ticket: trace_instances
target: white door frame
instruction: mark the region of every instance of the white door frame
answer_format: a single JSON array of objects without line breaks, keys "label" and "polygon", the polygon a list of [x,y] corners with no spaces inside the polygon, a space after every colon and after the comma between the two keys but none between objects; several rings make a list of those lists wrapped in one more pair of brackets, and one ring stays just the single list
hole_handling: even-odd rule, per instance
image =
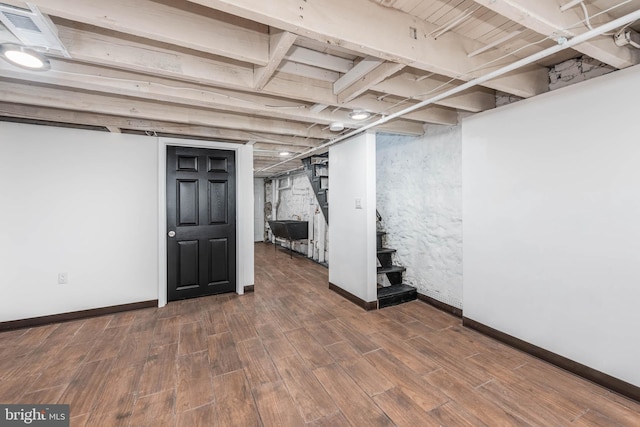
[{"label": "white door frame", "polygon": [[178,146],[236,151],[236,294],[244,295],[244,287],[254,285],[254,247],[253,236],[254,232],[253,163],[253,147],[249,145],[236,144],[223,142],[192,140],[158,137],[158,193],[159,225],[158,236],[158,264],[159,268],[158,281],[158,307],[164,307],[167,302],[167,249],[166,238],[167,234],[166,195],[166,154],[167,146]]}]

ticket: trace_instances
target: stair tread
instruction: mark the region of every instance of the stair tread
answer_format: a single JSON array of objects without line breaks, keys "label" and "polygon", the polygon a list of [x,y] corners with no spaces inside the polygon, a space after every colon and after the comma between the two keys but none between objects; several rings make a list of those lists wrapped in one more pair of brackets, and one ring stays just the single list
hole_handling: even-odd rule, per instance
[{"label": "stair tread", "polygon": [[393,266],[385,267],[378,267],[377,270],[377,274],[393,273],[406,271],[406,268],[402,266],[398,266],[394,265]]},{"label": "stair tread", "polygon": [[395,253],[396,251],[396,249],[388,248],[378,248],[377,251],[378,254],[385,253]]},{"label": "stair tread", "polygon": [[392,286],[382,287],[377,289],[377,295],[379,299],[381,298],[390,297],[398,295],[405,294],[417,293],[417,289],[415,287],[402,283],[404,284],[390,285]]}]

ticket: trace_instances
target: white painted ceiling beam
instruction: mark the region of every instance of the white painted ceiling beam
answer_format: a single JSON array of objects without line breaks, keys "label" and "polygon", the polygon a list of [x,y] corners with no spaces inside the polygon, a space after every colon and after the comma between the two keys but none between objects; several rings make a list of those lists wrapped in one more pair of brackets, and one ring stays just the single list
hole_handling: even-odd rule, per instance
[{"label": "white painted ceiling beam", "polygon": [[[558,0],[474,0],[478,3],[501,15],[543,35],[555,38],[562,36],[569,38],[584,32],[589,29],[584,24],[571,29],[585,17],[581,7],[575,7],[562,12]],[[637,64],[640,60],[640,53],[636,50],[616,46],[611,36],[603,36],[584,42],[572,48],[597,60],[617,68],[625,68]],[[598,17],[598,22],[606,22],[614,19],[606,15]],[[598,11],[587,4],[590,15],[595,15]]]},{"label": "white painted ceiling beam", "polygon": [[[264,90],[274,94],[286,89],[292,83],[301,82],[301,78],[297,76],[289,74],[282,74],[271,80]],[[331,83],[317,80],[307,80],[295,87],[300,91],[299,98],[304,99],[308,99],[307,91],[325,93],[331,90]],[[341,105],[350,108],[363,108],[367,109],[373,113],[379,113],[385,111],[389,103],[384,103],[372,104],[362,99],[365,99],[361,96],[346,104]],[[441,123],[441,114],[433,114],[431,110],[421,111],[420,119],[410,117],[414,120],[420,120],[430,123]],[[344,121],[346,125],[355,122],[346,118]],[[337,105],[337,101],[329,103],[331,105]],[[324,103],[319,100],[318,103]]]},{"label": "white painted ceiling beam", "polygon": [[[87,63],[184,81],[220,87],[226,89],[246,91],[253,90],[253,69],[239,64],[232,65],[209,58],[198,57],[186,51],[178,51],[112,35],[94,33],[81,24],[72,26],[68,23],[64,25],[58,25],[60,37],[73,58]],[[316,104],[339,105],[337,97],[332,93],[332,83],[306,78],[276,71],[262,90],[262,94],[295,99]],[[338,118],[325,112],[325,114],[309,116],[327,123],[333,120],[348,120],[344,117]],[[272,111],[275,115],[301,112],[284,110],[278,112]],[[109,76],[108,72],[95,70],[92,74]],[[240,108],[230,103],[226,103],[228,108]],[[463,108],[473,111],[474,105]],[[130,76],[115,76],[129,79]]]},{"label": "white painted ceiling beam", "polygon": [[36,89],[32,85],[3,81],[0,85],[0,99],[7,102],[64,109],[92,111],[101,114],[120,116],[128,116],[134,118],[163,121],[170,117],[172,122],[262,132],[326,139],[333,135],[328,131],[324,131],[318,127],[311,127],[305,123],[294,122],[221,112],[220,111],[148,101],[90,93],[79,92],[41,86]]},{"label": "white painted ceiling beam", "polygon": [[398,134],[403,135],[416,136],[420,136],[424,134],[424,125],[417,122],[410,122],[408,125],[398,126],[396,121],[392,121],[372,128],[372,130],[376,131],[380,131]]},{"label": "white painted ceiling beam", "polygon": [[333,83],[340,76],[339,73],[327,69],[319,68],[295,62],[285,61],[278,67],[278,71],[294,74],[301,76]]},{"label": "white painted ceiling beam", "polygon": [[[417,75],[410,72],[401,72],[372,87],[372,90],[388,94],[409,98],[420,101],[427,99],[437,94],[451,89],[458,85],[453,83],[449,83],[440,76],[435,76],[417,81]],[[437,103],[440,105],[472,112],[476,112],[483,111],[487,109],[495,108],[495,94],[493,90],[481,87],[476,87],[454,96],[445,99]]]},{"label": "white painted ceiling beam", "polygon": [[[295,0],[273,0],[266,2],[257,2],[253,0],[189,0],[199,4],[279,28],[329,44],[334,44],[367,55],[412,66],[419,69],[468,81],[499,68],[504,64],[485,65],[487,62],[501,56],[500,52],[488,52],[484,55],[468,58],[467,54],[482,47],[482,43],[452,32],[446,34],[436,40],[428,36],[436,26],[399,10],[385,7],[367,0],[329,0],[306,2]],[[510,73],[485,83],[487,87],[525,97],[533,96],[548,90],[548,74],[546,68],[533,65],[525,69]]]},{"label": "white painted ceiling beam", "polygon": [[[72,25],[68,23],[64,25],[58,25],[60,37],[73,58],[83,62],[125,70],[236,90],[253,91],[253,69],[240,63],[232,64],[194,55],[187,51],[173,50],[136,40],[122,38],[111,35],[94,33],[82,25]],[[284,78],[276,71],[261,93],[302,100],[309,102],[337,105],[337,97],[331,93],[331,87],[323,83],[319,86],[316,81],[289,75]]]},{"label": "white painted ceiling beam", "polygon": [[312,112],[309,104],[298,101],[195,84],[113,69],[105,69],[94,65],[80,64],[62,60],[52,59],[52,69],[45,73],[29,73],[0,60],[0,77],[30,83],[34,82],[111,95],[119,95],[206,108],[216,109],[245,114],[268,116],[283,119],[327,124],[337,120],[348,120],[347,112]]},{"label": "white painted ceiling beam", "polygon": [[343,76],[334,83],[333,88],[333,93],[338,95],[344,91],[349,87],[380,66],[386,61],[371,56],[367,56],[357,64]]},{"label": "white painted ceiling beam", "polygon": [[[372,112],[382,113],[385,115],[389,115],[416,103],[415,101],[408,101],[399,105],[394,101],[386,99],[380,99],[372,94],[365,94],[356,100],[345,104],[344,107],[352,109],[362,108]],[[404,118],[412,120],[434,124],[453,125],[457,124],[458,115],[454,110],[434,105],[408,114]]]},{"label": "white painted ceiling beam", "polygon": [[202,8],[186,2],[178,2],[180,7],[173,7],[168,3],[145,0],[110,0],[106,2],[102,0],[28,0],[39,8],[43,13],[133,35],[243,61],[262,66],[269,65],[269,37],[266,26],[235,17],[223,16],[219,12]]},{"label": "white painted ceiling beam", "polygon": [[194,55],[190,52],[171,49],[147,43],[141,39],[124,38],[116,34],[109,34],[94,32],[92,28],[85,25],[67,22],[63,24],[57,23],[59,37],[64,44],[73,59],[99,65],[158,75],[171,78],[196,82],[211,82],[226,88],[238,89],[253,88],[253,68],[239,64],[230,65],[226,62]]},{"label": "white painted ceiling beam", "polygon": [[293,46],[285,57],[289,61],[330,70],[341,73],[346,73],[354,66],[353,61],[343,58],[325,53],[316,51],[298,46]]},{"label": "white painted ceiling beam", "polygon": [[257,141],[255,145],[264,148],[273,144],[283,149],[301,150],[320,145],[324,139],[299,137],[221,128],[196,125],[185,123],[174,123],[167,121],[136,119],[118,116],[100,114],[92,112],[70,110],[55,108],[35,106],[4,102],[0,102],[0,115],[9,117],[24,118],[53,122],[95,126],[101,126],[150,132],[191,136],[220,140],[232,140],[244,143],[250,140]]},{"label": "white painted ceiling beam", "polygon": [[342,104],[350,101],[369,90],[375,85],[385,80],[385,79],[399,71],[406,66],[405,65],[392,62],[384,62],[371,71],[362,76],[360,79],[349,86],[338,94],[338,102]]},{"label": "white painted ceiling beam", "polygon": [[303,152],[305,149],[305,147],[314,147],[320,145],[320,143],[316,143],[312,145],[299,145],[301,144],[292,145],[283,143],[271,142],[267,143],[261,142],[257,142],[252,144],[256,149],[265,150],[275,150],[279,152],[283,151],[298,152]]},{"label": "white painted ceiling beam", "polygon": [[296,35],[289,32],[283,31],[276,29],[271,29],[271,32],[269,42],[269,63],[265,66],[254,66],[254,89],[258,90],[262,90],[275,71],[279,66],[287,53],[295,41],[297,37]]}]

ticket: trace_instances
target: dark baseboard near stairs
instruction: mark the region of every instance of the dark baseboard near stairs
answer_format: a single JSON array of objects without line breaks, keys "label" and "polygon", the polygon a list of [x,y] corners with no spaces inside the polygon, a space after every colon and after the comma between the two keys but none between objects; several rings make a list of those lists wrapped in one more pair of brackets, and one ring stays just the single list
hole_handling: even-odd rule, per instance
[{"label": "dark baseboard near stairs", "polygon": [[374,310],[378,309],[378,301],[367,302],[334,284],[329,281],[329,289],[337,293],[346,299],[352,302],[367,311]]},{"label": "dark baseboard near stairs", "polygon": [[437,300],[433,298],[423,294],[417,292],[417,299],[422,301],[430,305],[443,311],[453,315],[459,318],[463,317],[463,310],[458,308]]},{"label": "dark baseboard near stairs", "polygon": [[367,302],[334,284],[329,281],[329,289],[333,291],[367,311],[379,309],[415,300],[417,292],[415,287],[403,284],[393,285],[377,289],[377,300],[375,301]]},{"label": "dark baseboard near stairs", "polygon": [[148,308],[158,307],[158,299],[139,302],[105,307],[44,316],[17,320],[12,321],[0,322],[0,332],[18,329],[35,327],[44,325],[94,317],[127,311]]},{"label": "dark baseboard near stairs", "polygon": [[244,286],[244,293],[254,292],[254,286],[256,285],[251,285],[247,286]]}]

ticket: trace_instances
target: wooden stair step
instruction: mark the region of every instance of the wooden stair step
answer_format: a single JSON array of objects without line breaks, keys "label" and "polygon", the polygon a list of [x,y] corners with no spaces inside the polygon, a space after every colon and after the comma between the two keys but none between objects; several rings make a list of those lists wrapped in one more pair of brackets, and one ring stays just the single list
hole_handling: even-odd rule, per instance
[{"label": "wooden stair step", "polygon": [[377,267],[377,274],[396,273],[400,273],[406,271],[406,268],[402,266],[398,266],[392,265],[394,266],[384,267]]},{"label": "wooden stair step", "polygon": [[384,254],[395,253],[396,251],[396,249],[388,248],[379,248],[378,250],[377,248],[377,253],[380,254]]},{"label": "wooden stair step", "polygon": [[378,288],[377,290],[378,308],[382,308],[399,304],[417,299],[417,290],[415,287],[405,284],[399,284]]}]

